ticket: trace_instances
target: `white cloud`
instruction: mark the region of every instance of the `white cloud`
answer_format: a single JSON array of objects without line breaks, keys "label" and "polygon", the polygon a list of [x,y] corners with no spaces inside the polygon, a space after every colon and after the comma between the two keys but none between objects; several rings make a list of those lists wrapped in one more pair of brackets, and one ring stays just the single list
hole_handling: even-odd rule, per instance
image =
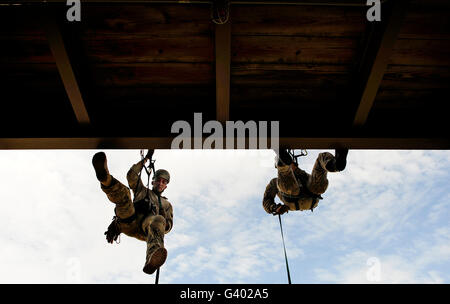
[{"label": "white cloud", "polygon": [[[449,275],[445,268],[442,268],[436,265],[447,265],[447,271],[450,258],[450,228],[439,228],[429,234],[424,235],[412,241],[408,246],[402,246],[395,249],[395,254],[387,254],[357,250],[338,257],[329,269],[317,268],[314,271],[317,279],[321,281],[339,283],[355,283],[360,284],[369,283],[402,284],[433,283],[444,283],[449,280]],[[373,264],[368,263],[368,259],[375,257],[379,263],[379,278],[372,281],[368,275]]]},{"label": "white cloud", "polygon": [[[366,282],[367,257],[378,256],[382,264],[383,279],[387,282],[448,282],[449,278],[437,265],[449,268],[448,213],[449,190],[446,181],[450,164],[449,152],[443,151],[350,151],[345,172],[329,174],[330,186],[315,212],[291,212],[283,217],[287,250],[292,268],[314,264],[316,279],[327,282]],[[100,189],[91,165],[91,157],[97,151],[0,151],[0,199],[3,204],[3,219],[0,223],[1,271],[0,282],[41,283],[61,283],[79,280],[83,283],[150,283],[153,279],[142,272],[145,259],[145,243],[122,235],[120,244],[107,244],[103,234],[112,219],[114,206]],[[274,273],[284,273],[284,257],[277,218],[266,214],[262,208],[262,196],[266,185],[276,174],[273,164],[273,151],[166,151],[156,150],[156,168],[165,168],[171,172],[171,181],[165,193],[174,206],[174,228],[164,239],[169,255],[160,278],[161,283],[184,282],[209,283],[274,282]],[[110,172],[124,184],[129,167],[140,159],[139,152],[132,150],[106,150]],[[309,155],[300,159],[300,166],[310,172],[319,151],[308,151]],[[325,254],[323,246],[329,246],[329,255],[337,258],[336,266]],[[429,238],[428,231],[420,227],[432,227],[434,236]]]}]

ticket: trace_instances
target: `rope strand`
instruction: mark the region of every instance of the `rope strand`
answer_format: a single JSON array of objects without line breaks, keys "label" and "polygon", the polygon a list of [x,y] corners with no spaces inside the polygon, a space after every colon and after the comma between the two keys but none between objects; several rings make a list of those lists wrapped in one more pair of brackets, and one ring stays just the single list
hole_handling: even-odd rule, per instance
[{"label": "rope strand", "polygon": [[284,238],[282,225],[281,218],[280,214],[278,214],[280,226],[281,233],[283,244],[285,259],[286,266],[288,279],[288,283],[291,284],[291,280],[289,268],[288,264],[288,260],[286,251]]}]

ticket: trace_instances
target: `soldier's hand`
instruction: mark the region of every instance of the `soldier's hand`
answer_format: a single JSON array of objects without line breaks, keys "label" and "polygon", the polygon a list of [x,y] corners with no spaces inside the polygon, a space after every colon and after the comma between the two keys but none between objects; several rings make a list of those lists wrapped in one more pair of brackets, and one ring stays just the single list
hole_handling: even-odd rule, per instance
[{"label": "soldier's hand", "polygon": [[103,233],[106,235],[107,242],[111,244],[118,239],[118,236],[111,233],[107,231],[108,232]]},{"label": "soldier's hand", "polygon": [[273,215],[281,215],[288,212],[289,211],[289,207],[286,205],[282,204],[278,204],[273,213]]}]

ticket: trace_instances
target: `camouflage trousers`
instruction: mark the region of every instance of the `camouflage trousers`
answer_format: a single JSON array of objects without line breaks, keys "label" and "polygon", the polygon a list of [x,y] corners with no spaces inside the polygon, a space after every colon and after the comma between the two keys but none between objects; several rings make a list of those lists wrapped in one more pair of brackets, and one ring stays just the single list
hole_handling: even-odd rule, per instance
[{"label": "camouflage trousers", "polygon": [[[164,217],[160,215],[153,215],[151,214],[146,216],[138,213],[132,222],[128,222],[120,221],[120,231],[129,236],[147,242],[147,261],[158,248],[164,247],[164,237],[166,221]],[[126,219],[130,217],[135,213],[135,209],[131,197],[130,189],[112,176],[112,182],[110,186],[106,187],[101,184],[101,188],[111,202],[116,205],[115,212],[119,219]]]},{"label": "camouflage trousers", "polygon": [[[306,173],[307,177],[306,186],[309,190],[311,192],[319,195],[324,193],[328,187],[327,171],[326,165],[335,159],[331,153],[327,152],[319,153],[314,166],[310,175]],[[294,170],[304,171],[296,167],[293,163],[292,165],[282,165],[277,166],[278,172],[277,186],[280,192],[284,193],[291,196],[296,196],[300,194],[302,186],[301,184],[294,174]]]}]

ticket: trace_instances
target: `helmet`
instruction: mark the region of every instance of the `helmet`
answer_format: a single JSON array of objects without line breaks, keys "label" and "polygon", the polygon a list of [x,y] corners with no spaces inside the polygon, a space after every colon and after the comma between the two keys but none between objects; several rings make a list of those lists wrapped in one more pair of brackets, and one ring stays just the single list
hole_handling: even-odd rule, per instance
[{"label": "helmet", "polygon": [[159,177],[161,177],[167,180],[168,184],[170,181],[170,175],[168,171],[163,169],[157,169],[155,173],[153,179],[155,179]]}]

